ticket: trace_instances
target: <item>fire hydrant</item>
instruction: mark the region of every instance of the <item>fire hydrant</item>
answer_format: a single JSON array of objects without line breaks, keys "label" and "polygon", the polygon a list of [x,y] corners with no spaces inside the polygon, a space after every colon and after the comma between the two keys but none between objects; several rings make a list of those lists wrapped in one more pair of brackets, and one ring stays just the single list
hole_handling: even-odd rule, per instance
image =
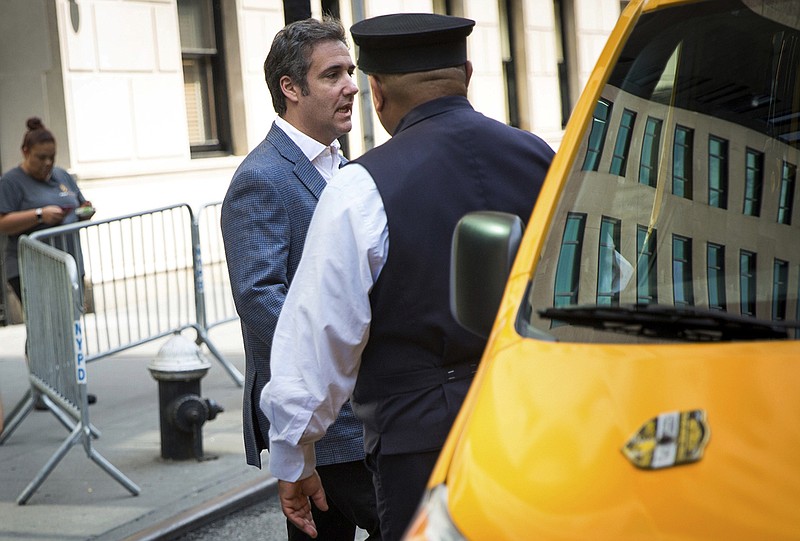
[{"label": "fire hydrant", "polygon": [[182,460],[193,458],[203,461],[202,426],[207,420],[212,420],[224,409],[213,400],[201,398],[200,393],[200,380],[205,376],[211,364],[203,357],[198,347],[188,339],[177,332],[161,347],[157,355],[147,366],[153,378],[158,381],[161,440],[161,455],[163,459]]}]

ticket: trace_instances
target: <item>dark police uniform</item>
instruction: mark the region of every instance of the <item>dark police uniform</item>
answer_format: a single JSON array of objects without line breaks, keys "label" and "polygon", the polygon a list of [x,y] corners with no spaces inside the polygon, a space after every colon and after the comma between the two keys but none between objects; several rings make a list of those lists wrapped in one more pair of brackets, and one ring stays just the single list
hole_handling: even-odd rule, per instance
[{"label": "dark police uniform", "polygon": [[[352,400],[354,412],[365,424],[365,443],[378,491],[378,503],[384,540],[401,536],[418,503],[434,463],[465,396],[486,342],[458,326],[449,311],[449,263],[452,235],[457,221],[469,211],[494,210],[513,213],[527,220],[553,155],[552,149],[535,135],[504,125],[475,111],[464,96],[446,96],[429,101],[411,110],[400,122],[390,140],[354,161],[369,171],[380,193],[386,212],[390,243],[389,256],[370,295],[372,321]],[[475,22],[464,19],[426,14],[388,15],[356,23],[350,30],[359,49],[358,67],[371,74],[406,73],[459,65],[466,63],[466,38]]]}]

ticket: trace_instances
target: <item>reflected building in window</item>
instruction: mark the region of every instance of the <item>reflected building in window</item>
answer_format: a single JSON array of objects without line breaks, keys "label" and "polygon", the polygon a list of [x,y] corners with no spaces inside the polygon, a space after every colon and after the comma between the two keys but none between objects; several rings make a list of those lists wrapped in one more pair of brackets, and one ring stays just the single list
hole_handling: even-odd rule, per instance
[{"label": "reflected building in window", "polygon": [[[728,21],[737,31],[725,31],[710,41],[701,19],[630,45],[623,55],[633,60],[613,75],[596,102],[592,124],[586,127],[584,141],[561,193],[554,223],[568,223],[580,215],[581,235],[570,234],[571,228],[550,231],[530,293],[532,307],[572,305],[663,304],[720,311],[779,322],[800,313],[800,232],[795,215],[798,195],[795,187],[800,151],[797,105],[800,101],[800,65],[788,59],[800,57],[800,33],[774,21],[767,23],[742,17]],[[630,281],[616,279],[625,264],[634,270]],[[588,330],[558,328],[561,337]]]}]

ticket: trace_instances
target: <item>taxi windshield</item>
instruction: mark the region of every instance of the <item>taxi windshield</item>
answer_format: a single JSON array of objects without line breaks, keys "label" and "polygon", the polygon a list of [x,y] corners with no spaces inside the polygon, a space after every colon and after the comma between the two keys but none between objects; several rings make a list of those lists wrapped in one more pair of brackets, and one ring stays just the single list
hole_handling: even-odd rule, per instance
[{"label": "taxi windshield", "polygon": [[561,192],[518,322],[518,330],[526,336],[551,336],[558,340],[622,342],[641,341],[797,339],[800,314],[800,193],[795,189],[800,153],[800,5],[796,0],[714,0],[697,4],[659,9],[641,16],[617,60],[615,68],[601,92]]}]

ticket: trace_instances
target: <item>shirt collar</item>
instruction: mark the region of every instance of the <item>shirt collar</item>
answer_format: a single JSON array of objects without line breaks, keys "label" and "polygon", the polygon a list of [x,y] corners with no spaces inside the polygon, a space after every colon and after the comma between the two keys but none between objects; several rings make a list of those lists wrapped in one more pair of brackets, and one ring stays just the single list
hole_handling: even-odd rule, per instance
[{"label": "shirt collar", "polygon": [[326,146],[305,134],[296,128],[283,118],[279,116],[275,119],[276,125],[283,130],[286,134],[300,149],[307,158],[312,162],[329,147],[335,147],[339,152],[340,144],[338,140],[334,140],[331,145]]}]

